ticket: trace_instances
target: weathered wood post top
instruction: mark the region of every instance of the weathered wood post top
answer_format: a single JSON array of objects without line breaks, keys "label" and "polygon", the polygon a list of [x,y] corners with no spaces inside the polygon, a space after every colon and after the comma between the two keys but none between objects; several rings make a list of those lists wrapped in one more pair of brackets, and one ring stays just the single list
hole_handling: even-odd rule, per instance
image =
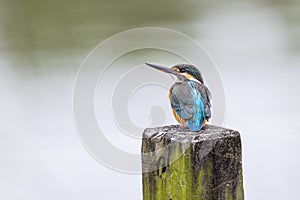
[{"label": "weathered wood post top", "polygon": [[142,151],[143,185],[143,200],[203,200],[244,200],[244,195],[243,184],[241,146],[241,140],[239,132],[228,129],[210,125],[207,125],[198,132],[192,132],[187,129],[184,129],[178,126],[167,126],[163,127],[146,129],[143,134]]}]

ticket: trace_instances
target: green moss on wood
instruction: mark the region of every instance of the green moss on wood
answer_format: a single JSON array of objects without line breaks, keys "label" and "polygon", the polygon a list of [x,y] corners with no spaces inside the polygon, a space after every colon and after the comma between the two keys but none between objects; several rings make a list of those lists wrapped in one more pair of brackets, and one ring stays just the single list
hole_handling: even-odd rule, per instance
[{"label": "green moss on wood", "polygon": [[210,200],[217,199],[221,200],[225,199],[240,200],[244,199],[241,157],[241,143],[239,133],[231,130],[212,126],[207,126],[199,132],[190,132],[177,126],[171,126],[153,129],[146,129],[143,136],[142,154],[143,170],[143,196],[144,200],[183,200],[206,199]]}]

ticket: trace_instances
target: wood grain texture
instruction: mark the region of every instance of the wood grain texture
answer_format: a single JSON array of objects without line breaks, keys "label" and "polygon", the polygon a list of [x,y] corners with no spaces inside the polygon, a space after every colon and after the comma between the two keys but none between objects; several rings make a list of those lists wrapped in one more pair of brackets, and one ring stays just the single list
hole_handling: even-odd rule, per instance
[{"label": "wood grain texture", "polygon": [[236,131],[206,124],[200,132],[192,132],[187,129],[184,129],[178,126],[167,126],[163,127],[146,129],[143,134],[142,151],[143,183],[143,200],[203,200],[244,200],[242,168],[241,145],[240,134]]}]

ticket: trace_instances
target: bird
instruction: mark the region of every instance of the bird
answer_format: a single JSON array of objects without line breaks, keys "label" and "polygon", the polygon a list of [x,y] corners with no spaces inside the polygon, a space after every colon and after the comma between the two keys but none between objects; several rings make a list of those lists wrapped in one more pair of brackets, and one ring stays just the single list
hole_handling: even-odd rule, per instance
[{"label": "bird", "polygon": [[211,94],[208,88],[204,84],[204,80],[201,73],[194,65],[190,64],[178,64],[172,67],[169,67],[158,64],[144,63],[153,68],[172,75],[176,76],[177,78],[176,82],[170,87],[168,95],[174,117],[183,128],[187,128],[191,131],[200,131],[202,127],[204,127],[211,117]]}]

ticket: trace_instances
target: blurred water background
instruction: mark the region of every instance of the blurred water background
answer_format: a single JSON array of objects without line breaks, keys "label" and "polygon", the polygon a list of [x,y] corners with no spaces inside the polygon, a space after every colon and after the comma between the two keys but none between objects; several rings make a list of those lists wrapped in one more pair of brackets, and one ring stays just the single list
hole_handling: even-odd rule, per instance
[{"label": "blurred water background", "polygon": [[[187,34],[205,46],[217,65],[224,84],[226,97],[226,116],[224,125],[241,131],[243,142],[243,158],[246,199],[253,200],[267,199],[280,200],[284,199],[293,200],[299,199],[298,182],[300,175],[299,147],[300,75],[300,1],[295,0],[233,1],[163,1],[115,1],[92,0],[82,1],[61,0],[45,1],[31,0],[23,1],[0,0],[0,142],[0,199],[6,200],[27,199],[33,200],[38,199],[79,199],[126,199],[137,200],[141,199],[141,176],[119,173],[101,165],[88,154],[81,144],[74,128],[72,112],[72,94],[75,77],[81,63],[90,50],[100,42],[113,34],[136,27],[153,26],[171,28]],[[132,149],[139,151],[137,146]],[[138,106],[137,110],[144,109]],[[122,140],[116,142],[122,144]]]}]

